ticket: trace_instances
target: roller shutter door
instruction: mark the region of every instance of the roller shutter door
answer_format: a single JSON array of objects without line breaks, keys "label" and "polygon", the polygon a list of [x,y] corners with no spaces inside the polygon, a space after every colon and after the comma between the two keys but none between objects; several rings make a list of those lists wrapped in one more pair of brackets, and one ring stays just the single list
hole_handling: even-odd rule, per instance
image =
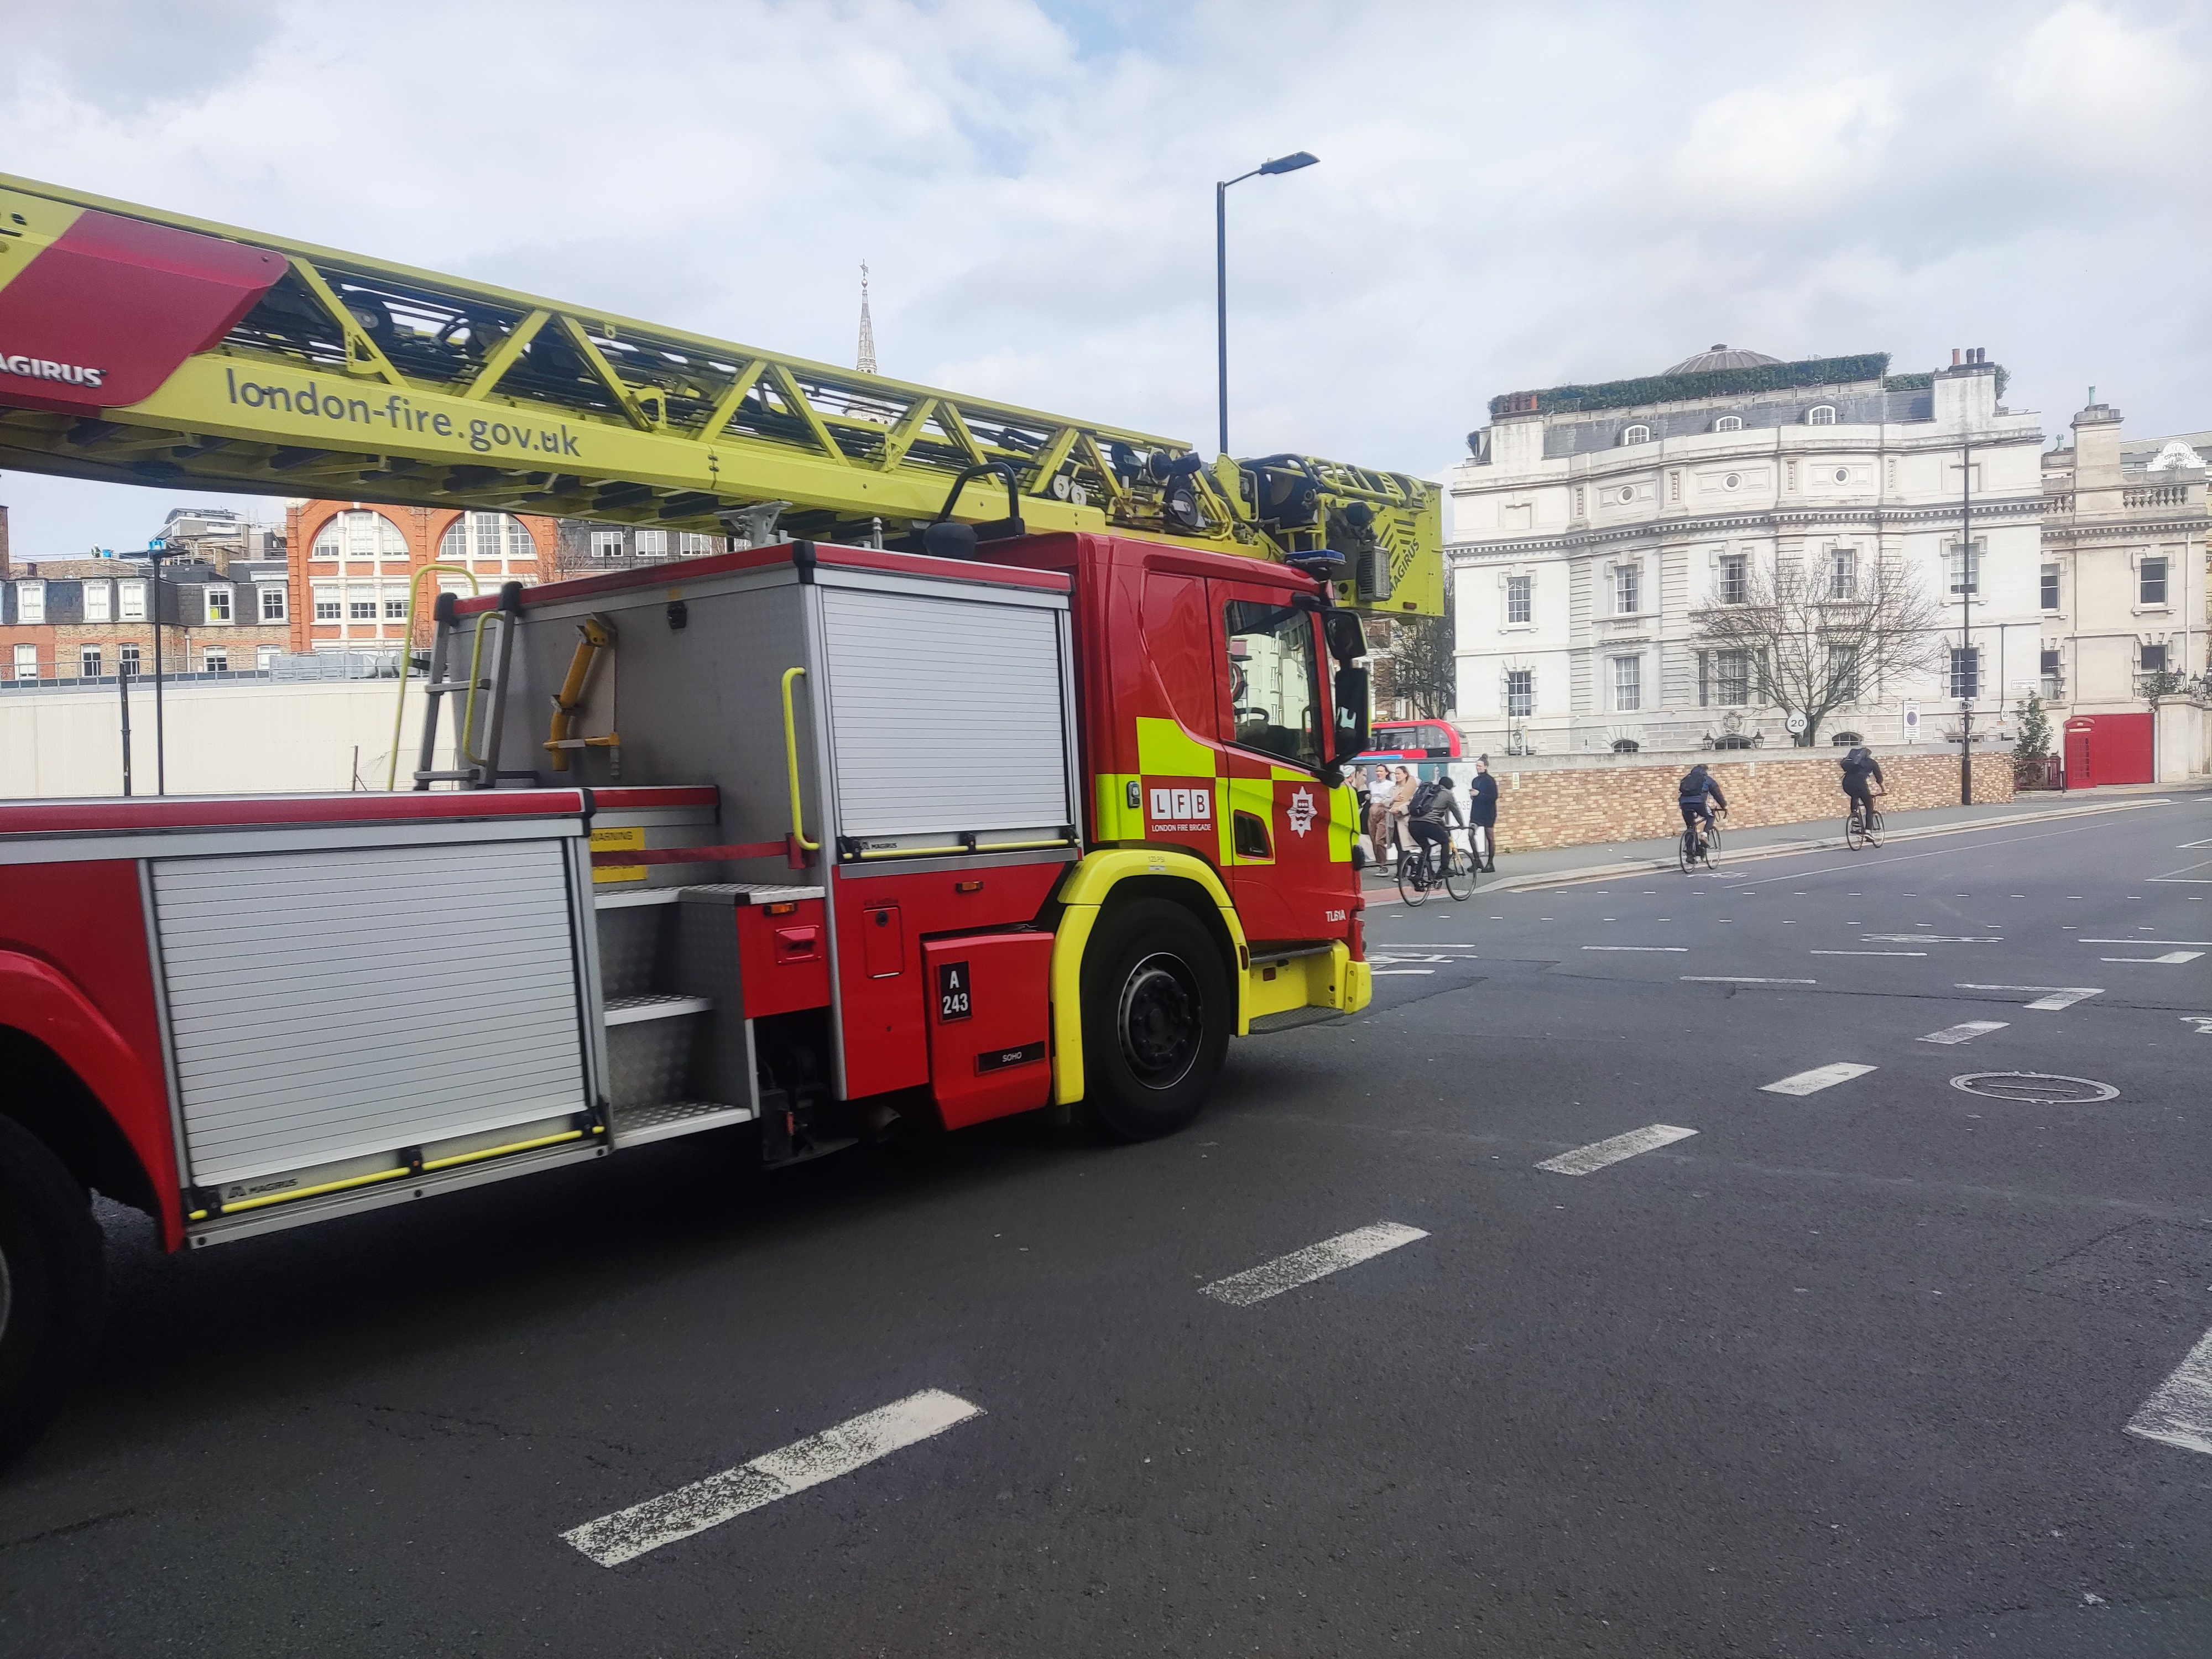
[{"label": "roller shutter door", "polygon": [[1056,609],[831,588],[823,590],[829,705],[841,835],[858,836],[974,831],[981,834],[1072,824],[1060,618]]},{"label": "roller shutter door", "polygon": [[574,1113],[588,1106],[562,843],[550,840],[246,855],[155,862],[152,879],[191,1183],[206,1187]]}]

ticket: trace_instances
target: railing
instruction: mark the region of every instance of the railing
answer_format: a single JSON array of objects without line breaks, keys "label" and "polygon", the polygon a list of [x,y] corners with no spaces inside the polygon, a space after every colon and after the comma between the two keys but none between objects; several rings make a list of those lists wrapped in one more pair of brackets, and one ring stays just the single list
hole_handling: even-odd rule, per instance
[{"label": "railing", "polygon": [[2187,506],[2190,489],[2185,485],[2172,485],[2124,491],[2124,506],[2129,509]]}]

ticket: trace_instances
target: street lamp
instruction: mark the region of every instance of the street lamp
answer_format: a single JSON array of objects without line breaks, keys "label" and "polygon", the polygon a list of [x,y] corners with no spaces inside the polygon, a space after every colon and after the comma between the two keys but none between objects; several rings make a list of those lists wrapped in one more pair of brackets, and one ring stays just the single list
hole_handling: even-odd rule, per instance
[{"label": "street lamp", "polygon": [[1219,453],[1225,455],[1229,448],[1227,415],[1226,304],[1225,254],[1225,192],[1229,186],[1255,176],[1271,176],[1298,170],[1316,164],[1318,158],[1308,152],[1301,151],[1263,162],[1259,167],[1226,181],[1217,181],[1217,272]]}]

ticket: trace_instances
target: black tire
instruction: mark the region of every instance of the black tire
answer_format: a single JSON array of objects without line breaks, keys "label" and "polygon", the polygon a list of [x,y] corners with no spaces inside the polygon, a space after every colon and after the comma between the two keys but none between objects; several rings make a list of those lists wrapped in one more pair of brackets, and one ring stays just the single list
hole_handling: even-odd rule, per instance
[{"label": "black tire", "polygon": [[1882,816],[1877,810],[1870,814],[1866,834],[1867,843],[1877,848],[1881,846],[1884,829]]},{"label": "black tire", "polygon": [[1704,844],[1703,860],[1709,871],[1716,869],[1721,848],[1721,835],[1719,827],[1717,823],[1705,830],[1703,837]]},{"label": "black tire", "polygon": [[44,1144],[12,1120],[0,1115],[0,1466],[29,1446],[61,1407],[91,1356],[101,1322],[105,1288],[103,1238],[84,1190]]},{"label": "black tire", "polygon": [[1448,853],[1443,885],[1455,902],[1464,902],[1472,896],[1475,884],[1475,871],[1471,856],[1464,850],[1455,847]]},{"label": "black tire", "polygon": [[1858,813],[1855,811],[1846,819],[1844,839],[1848,849],[1856,851],[1866,844],[1868,838],[1867,831],[1862,824]]},{"label": "black tire", "polygon": [[1229,975],[1213,937],[1191,913],[1171,901],[1143,897],[1109,913],[1085,951],[1082,991],[1086,1112],[1097,1125],[1115,1138],[1134,1141],[1175,1133],[1194,1120],[1213,1085],[1236,1024],[1236,1000]]},{"label": "black tire", "polygon": [[1686,826],[1678,842],[1678,862],[1682,873],[1686,875],[1691,874],[1696,860],[1694,830]]},{"label": "black tire", "polygon": [[1401,852],[1396,874],[1396,884],[1401,900],[1410,907],[1419,907],[1427,897],[1425,848],[1417,846],[1412,852]]}]

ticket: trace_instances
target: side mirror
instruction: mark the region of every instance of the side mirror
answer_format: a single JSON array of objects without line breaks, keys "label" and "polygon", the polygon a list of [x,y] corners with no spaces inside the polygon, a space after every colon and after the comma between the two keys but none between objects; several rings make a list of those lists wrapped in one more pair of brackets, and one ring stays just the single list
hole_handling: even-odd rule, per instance
[{"label": "side mirror", "polygon": [[1368,653],[1359,617],[1352,611],[1332,609],[1322,613],[1321,621],[1329,653],[1340,665],[1348,665]]},{"label": "side mirror", "polygon": [[1370,743],[1370,701],[1368,673],[1364,669],[1348,667],[1340,668],[1334,678],[1335,713],[1333,755],[1341,761],[1363,752]]}]

